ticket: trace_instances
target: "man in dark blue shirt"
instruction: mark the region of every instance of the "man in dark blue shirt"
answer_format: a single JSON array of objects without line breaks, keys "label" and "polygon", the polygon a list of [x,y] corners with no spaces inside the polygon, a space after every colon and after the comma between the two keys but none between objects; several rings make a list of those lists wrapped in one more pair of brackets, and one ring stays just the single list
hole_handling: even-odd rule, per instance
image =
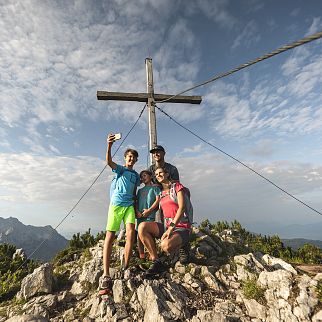
[{"label": "man in dark blue shirt", "polygon": [[179,173],[176,167],[173,165],[169,163],[165,162],[164,157],[166,152],[162,145],[157,145],[150,150],[151,151],[149,152],[153,154],[153,157],[155,161],[155,163],[150,166],[149,169],[152,172],[153,176],[153,183],[157,183],[155,176],[155,170],[160,167],[165,168],[170,175],[170,179],[173,181],[179,181]]}]

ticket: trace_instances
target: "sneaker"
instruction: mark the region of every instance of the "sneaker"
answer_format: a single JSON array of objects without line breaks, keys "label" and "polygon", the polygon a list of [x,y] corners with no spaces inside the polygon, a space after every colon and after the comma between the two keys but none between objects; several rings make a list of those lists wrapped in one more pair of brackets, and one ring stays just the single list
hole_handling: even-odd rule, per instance
[{"label": "sneaker", "polygon": [[149,269],[147,269],[146,274],[148,276],[154,276],[160,274],[164,272],[168,269],[167,265],[166,265],[159,259],[158,259],[154,261],[153,262]]},{"label": "sneaker", "polygon": [[99,289],[99,295],[113,294],[112,293],[113,283],[111,278],[108,276],[103,276],[101,280],[101,281]]},{"label": "sneaker", "polygon": [[179,249],[179,259],[180,263],[184,265],[189,263],[190,257],[190,243],[188,243]]}]

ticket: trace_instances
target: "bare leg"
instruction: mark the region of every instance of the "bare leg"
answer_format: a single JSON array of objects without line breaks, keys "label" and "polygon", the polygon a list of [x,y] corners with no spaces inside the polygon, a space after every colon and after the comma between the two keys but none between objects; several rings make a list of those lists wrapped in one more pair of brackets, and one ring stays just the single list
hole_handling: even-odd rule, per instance
[{"label": "bare leg", "polygon": [[151,260],[153,261],[157,259],[158,257],[155,241],[155,240],[159,235],[159,228],[156,222],[144,222],[140,224],[138,229],[139,237],[144,245],[148,251],[150,255]]},{"label": "bare leg", "polygon": [[125,268],[128,268],[129,263],[131,255],[135,237],[135,225],[130,223],[126,224],[126,240],[124,252],[124,264]]},{"label": "bare leg", "polygon": [[173,233],[170,238],[165,238],[161,243],[161,249],[165,252],[169,254],[173,253],[178,250],[182,245],[182,239],[179,234],[175,233]]},{"label": "bare leg", "polygon": [[139,254],[140,259],[144,259],[144,246],[139,236],[137,238],[137,242]]},{"label": "bare leg", "polygon": [[110,259],[112,251],[112,248],[115,237],[115,232],[110,231],[106,231],[105,242],[104,240],[103,257],[103,262],[104,276],[109,276]]}]

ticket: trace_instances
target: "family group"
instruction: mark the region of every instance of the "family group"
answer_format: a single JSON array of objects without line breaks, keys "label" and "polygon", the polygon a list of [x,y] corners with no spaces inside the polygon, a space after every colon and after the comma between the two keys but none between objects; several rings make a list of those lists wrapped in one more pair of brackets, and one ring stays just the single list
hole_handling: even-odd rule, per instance
[{"label": "family group", "polygon": [[[103,261],[104,271],[100,286],[100,295],[111,293],[113,284],[110,274],[110,264],[113,244],[117,233],[123,221],[126,232],[126,239],[124,251],[124,260],[123,271],[128,271],[132,251],[135,240],[137,240],[138,256],[141,260],[145,260],[145,249],[151,265],[146,271],[146,277],[151,278],[167,270],[166,259],[168,255],[179,252],[179,259],[182,264],[189,262],[189,242],[192,218],[188,215],[192,213],[189,190],[182,185],[179,180],[179,174],[177,168],[164,160],[165,150],[162,146],[158,145],[149,150],[153,156],[154,162],[148,169],[141,171],[139,175],[133,168],[138,159],[138,152],[133,149],[127,149],[124,154],[124,166],[114,162],[111,153],[112,146],[115,140],[115,134],[109,134],[107,140],[106,162],[115,174],[111,184],[110,193],[110,200],[103,253]],[[157,252],[156,239],[160,239],[161,255]],[[142,183],[143,187],[137,190]]]}]

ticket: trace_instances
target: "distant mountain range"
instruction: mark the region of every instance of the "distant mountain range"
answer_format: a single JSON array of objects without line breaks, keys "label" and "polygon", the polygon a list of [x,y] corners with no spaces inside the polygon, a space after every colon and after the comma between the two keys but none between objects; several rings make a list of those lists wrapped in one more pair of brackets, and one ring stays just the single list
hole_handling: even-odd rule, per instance
[{"label": "distant mountain range", "polygon": [[304,224],[296,224],[286,225],[275,223],[265,222],[267,223],[259,222],[254,222],[245,224],[246,229],[253,232],[259,233],[263,235],[277,235],[284,239],[297,239],[301,238],[303,239],[318,240],[322,240],[322,223],[320,220],[319,222]]},{"label": "distant mountain range", "polygon": [[311,244],[316,246],[322,249],[322,241],[320,240],[312,240],[300,238],[296,238],[292,239],[282,239],[283,244],[287,247],[291,247],[292,249],[296,250],[301,247],[305,244]]},{"label": "distant mountain range", "polygon": [[15,245],[18,248],[22,248],[26,253],[28,257],[40,244],[43,240],[47,240],[38,251],[30,257],[44,261],[49,261],[54,257],[56,253],[65,248],[68,244],[68,240],[59,234],[50,226],[38,227],[30,225],[25,225],[17,219],[12,217],[6,218],[0,218],[0,243],[7,243]]}]

